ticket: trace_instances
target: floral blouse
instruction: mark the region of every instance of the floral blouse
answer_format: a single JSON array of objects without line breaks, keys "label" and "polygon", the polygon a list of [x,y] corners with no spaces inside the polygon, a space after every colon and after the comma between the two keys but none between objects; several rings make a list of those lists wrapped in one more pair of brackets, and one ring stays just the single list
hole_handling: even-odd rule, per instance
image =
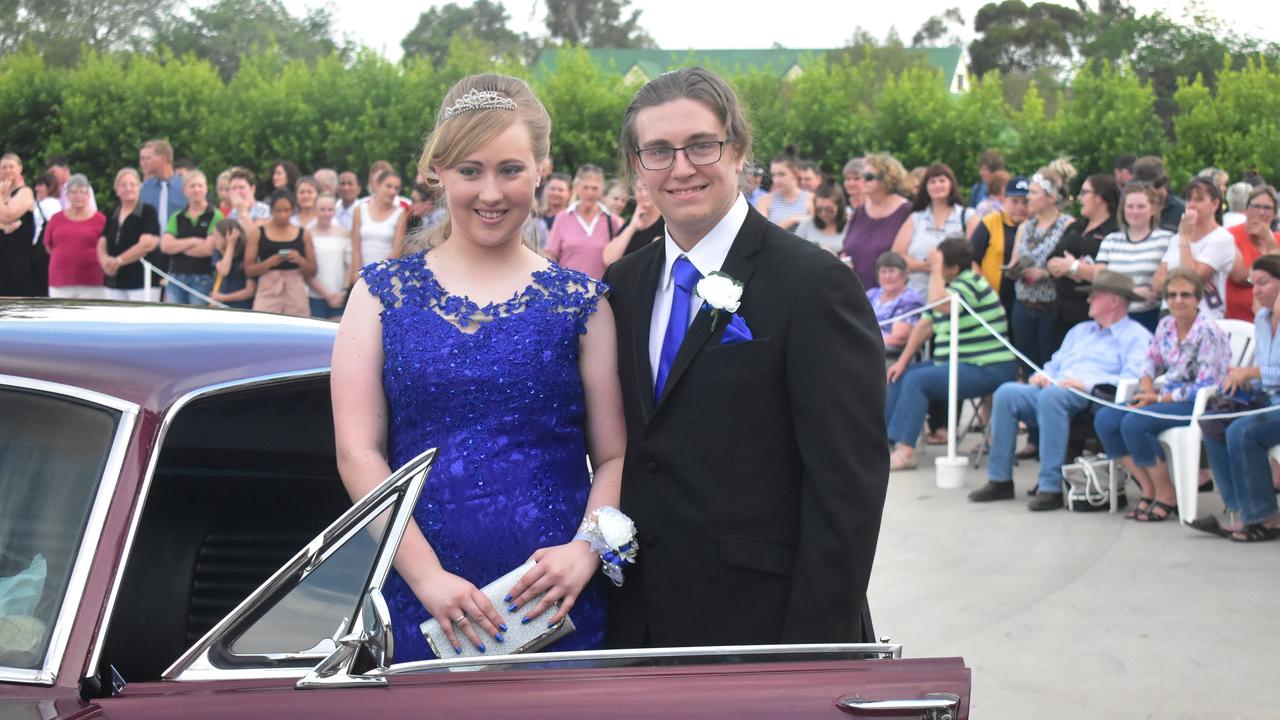
[{"label": "floral blouse", "polygon": [[1192,401],[1200,388],[1218,385],[1225,378],[1231,357],[1231,351],[1228,336],[1213,320],[1203,313],[1198,313],[1185,339],[1178,342],[1176,320],[1170,315],[1160,320],[1145,360],[1142,375],[1154,378],[1164,373],[1163,392],[1170,393],[1173,402]]}]

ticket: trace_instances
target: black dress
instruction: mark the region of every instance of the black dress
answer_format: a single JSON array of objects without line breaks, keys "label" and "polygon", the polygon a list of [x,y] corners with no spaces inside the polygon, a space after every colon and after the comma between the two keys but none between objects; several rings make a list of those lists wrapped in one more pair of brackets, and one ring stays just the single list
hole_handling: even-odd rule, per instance
[{"label": "black dress", "polygon": [[[0,232],[0,297],[44,297],[48,295],[47,278],[47,262],[44,266],[44,273],[41,273],[40,255],[44,249],[33,247],[35,236],[34,213],[29,209],[20,219],[20,226],[12,232]],[[14,192],[21,192],[21,188]]]},{"label": "black dress", "polygon": [[[1058,245],[1048,257],[1063,257],[1066,252],[1079,259],[1096,257],[1102,240],[1108,235],[1118,230],[1118,224],[1113,216],[1095,228],[1086,232],[1089,219],[1080,218],[1067,227]],[[1058,319],[1059,336],[1058,346],[1069,329],[1078,323],[1089,319],[1087,295],[1076,291],[1084,282],[1065,275],[1056,279],[1057,295],[1050,312]]]}]

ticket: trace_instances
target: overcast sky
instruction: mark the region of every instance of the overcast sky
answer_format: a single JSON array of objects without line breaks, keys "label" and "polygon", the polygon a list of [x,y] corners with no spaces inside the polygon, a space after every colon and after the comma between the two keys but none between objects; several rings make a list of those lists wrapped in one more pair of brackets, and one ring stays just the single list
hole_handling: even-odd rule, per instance
[{"label": "overcast sky", "polygon": [[[893,26],[906,43],[926,19],[950,7],[960,7],[970,29],[974,13],[986,3],[978,0],[920,0],[894,3],[882,2],[846,3],[829,0],[772,0],[756,5],[768,9],[762,13],[747,13],[741,0],[632,0],[632,7],[642,10],[641,24],[663,49],[769,48],[775,43],[791,48],[829,48],[842,46],[860,26],[881,39]],[[440,0],[355,2],[346,0],[332,3],[338,32],[396,59],[401,55],[400,42],[426,8],[446,3]],[[1280,27],[1280,3],[1220,2],[1212,4],[1212,12],[1236,32],[1272,39]],[[538,35],[545,34],[543,0],[505,0],[512,30]],[[1184,0],[1130,0],[1142,14],[1159,9],[1176,18],[1194,15]],[[284,0],[295,13],[322,3],[316,0]],[[464,6],[471,0],[454,0]],[[1074,1],[1058,3],[1074,7]]]}]

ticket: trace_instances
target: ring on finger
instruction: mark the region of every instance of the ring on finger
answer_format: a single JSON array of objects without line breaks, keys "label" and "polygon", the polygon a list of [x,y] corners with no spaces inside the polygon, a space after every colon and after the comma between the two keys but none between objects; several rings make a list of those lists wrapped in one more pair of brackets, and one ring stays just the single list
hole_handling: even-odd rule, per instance
[{"label": "ring on finger", "polygon": [[466,613],[461,613],[458,617],[451,620],[451,623],[456,626],[468,620]]}]

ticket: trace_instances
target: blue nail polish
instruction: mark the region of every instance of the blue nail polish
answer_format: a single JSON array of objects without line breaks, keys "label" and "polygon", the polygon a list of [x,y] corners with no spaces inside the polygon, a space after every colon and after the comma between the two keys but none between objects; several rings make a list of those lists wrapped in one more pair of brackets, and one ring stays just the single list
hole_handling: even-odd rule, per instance
[{"label": "blue nail polish", "polygon": [[504,636],[500,633],[496,635],[495,636],[495,640],[496,638],[497,642],[502,643],[505,641]]},{"label": "blue nail polish", "polygon": [[508,631],[508,627],[504,624],[499,624],[499,629],[504,633]]},{"label": "blue nail polish", "polygon": [[486,648],[484,644],[480,644],[476,647],[481,653],[485,653],[486,652]]},{"label": "blue nail polish", "polygon": [[452,646],[455,651],[455,653],[460,655],[462,651],[461,652],[461,648],[457,646]]},{"label": "blue nail polish", "polygon": [[515,612],[518,608],[518,606],[513,603],[507,607],[508,612]]},{"label": "blue nail polish", "polygon": [[526,624],[530,622],[531,618],[527,616],[522,619],[522,624]]},{"label": "blue nail polish", "polygon": [[509,594],[504,597],[504,602],[511,602],[513,598],[512,595]]},{"label": "blue nail polish", "polygon": [[547,627],[551,629],[555,628],[556,624],[556,623],[549,622],[547,625]]}]

